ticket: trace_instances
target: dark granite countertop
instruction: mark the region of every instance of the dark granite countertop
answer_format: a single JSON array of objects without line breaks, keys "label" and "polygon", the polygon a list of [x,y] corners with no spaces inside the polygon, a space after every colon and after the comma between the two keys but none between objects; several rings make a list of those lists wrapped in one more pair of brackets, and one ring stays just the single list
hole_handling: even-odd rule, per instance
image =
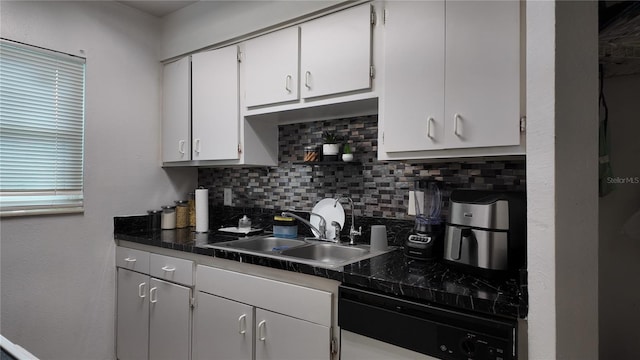
[{"label": "dark granite countertop", "polygon": [[342,269],[329,269],[283,260],[211,248],[204,245],[235,239],[227,235],[222,235],[216,232],[197,234],[188,229],[169,230],[150,232],[146,230],[146,216],[133,217],[116,217],[114,236],[115,240],[123,240],[153,246],[216,257],[333,279],[343,283],[422,302],[474,313],[497,316],[514,319],[526,317],[528,309],[526,287],[526,273],[522,273],[523,281],[514,278],[498,279],[490,279],[473,275],[441,262],[425,262],[406,258],[400,249],[346,266]]}]

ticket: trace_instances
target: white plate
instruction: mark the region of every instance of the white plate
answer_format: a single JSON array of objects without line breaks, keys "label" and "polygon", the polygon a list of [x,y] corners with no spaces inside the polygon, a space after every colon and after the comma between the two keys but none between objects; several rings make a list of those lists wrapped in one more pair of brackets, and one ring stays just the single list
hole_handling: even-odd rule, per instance
[{"label": "white plate", "polygon": [[[326,235],[328,239],[333,239],[335,234],[335,230],[333,226],[331,226],[332,221],[336,221],[343,229],[345,220],[345,213],[343,208],[339,201],[336,205],[336,200],[331,198],[326,198],[319,201],[313,208],[312,212],[321,215],[326,221]],[[320,218],[312,214],[310,217],[310,223],[319,229]],[[320,235],[312,230],[317,237]]]},{"label": "white plate", "polygon": [[255,228],[245,229],[241,229],[237,227],[224,227],[226,228],[222,228],[218,229],[219,232],[223,232],[237,234],[243,234],[256,233],[262,231],[262,229]]}]

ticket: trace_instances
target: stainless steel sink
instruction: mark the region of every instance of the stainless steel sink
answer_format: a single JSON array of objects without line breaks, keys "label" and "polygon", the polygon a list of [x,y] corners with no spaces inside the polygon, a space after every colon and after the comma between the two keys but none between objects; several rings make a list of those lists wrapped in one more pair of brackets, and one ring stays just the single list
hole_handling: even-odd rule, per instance
[{"label": "stainless steel sink", "polygon": [[369,253],[367,249],[355,247],[342,246],[340,245],[329,243],[317,243],[295,248],[288,249],[281,252],[282,255],[318,261],[325,263],[333,263],[346,261],[363,256]]},{"label": "stainless steel sink", "polygon": [[281,238],[270,236],[264,237],[255,237],[236,240],[218,244],[218,246],[222,246],[232,248],[237,248],[256,251],[265,252],[280,251],[291,248],[307,244],[304,240]]},{"label": "stainless steel sink", "polygon": [[264,235],[207,245],[209,247],[272,258],[322,267],[326,267],[334,269],[359,261],[373,257],[384,253],[393,250],[393,247],[386,251],[371,251],[367,245],[347,246],[318,240],[313,238],[297,239],[290,239]]}]

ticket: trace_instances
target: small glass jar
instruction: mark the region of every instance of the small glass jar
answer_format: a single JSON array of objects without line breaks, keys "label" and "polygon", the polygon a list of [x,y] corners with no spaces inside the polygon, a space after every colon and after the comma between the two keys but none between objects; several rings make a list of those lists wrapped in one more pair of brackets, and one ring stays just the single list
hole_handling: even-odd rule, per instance
[{"label": "small glass jar", "polygon": [[248,215],[244,215],[239,221],[238,225],[238,229],[240,230],[247,231],[247,232],[251,230],[251,219],[246,216]]},{"label": "small glass jar", "polygon": [[162,206],[162,211],[161,226],[162,230],[168,230],[175,229],[176,227],[176,211],[175,206]]},{"label": "small glass jar", "polygon": [[298,235],[298,228],[296,219],[292,218],[293,217],[274,216],[273,227],[273,236],[281,238],[296,238]]},{"label": "small glass jar", "polygon": [[319,150],[317,146],[306,146],[304,149],[304,161],[307,162],[312,162],[319,161],[320,156],[319,155]]},{"label": "small glass jar", "polygon": [[148,229],[150,232],[157,231],[161,230],[161,223],[162,211],[160,210],[149,210],[147,211],[148,215]]},{"label": "small glass jar", "polygon": [[181,200],[175,201],[176,207],[176,228],[180,229],[185,228],[189,226],[189,219],[188,214],[189,216],[188,200]]},{"label": "small glass jar", "polygon": [[189,215],[189,226],[191,227],[195,227],[196,223],[196,217],[195,196],[195,192],[190,192],[192,193],[189,193],[188,201]]}]

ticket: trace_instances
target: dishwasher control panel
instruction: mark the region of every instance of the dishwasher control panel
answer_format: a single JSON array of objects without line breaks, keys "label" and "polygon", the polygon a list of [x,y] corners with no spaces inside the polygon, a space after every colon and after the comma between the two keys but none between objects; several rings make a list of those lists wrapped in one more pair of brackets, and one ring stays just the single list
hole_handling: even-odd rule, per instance
[{"label": "dishwasher control panel", "polygon": [[445,325],[440,327],[437,331],[438,345],[438,349],[442,358],[447,359],[474,359],[499,360],[514,359],[515,349],[510,343],[509,339],[502,339],[480,333],[473,332],[463,329],[454,328]]},{"label": "dishwasher control panel", "polygon": [[340,328],[369,338],[440,359],[451,360],[517,360],[517,321],[470,314],[434,306],[350,286],[341,285],[339,290],[338,313],[338,324]]}]

